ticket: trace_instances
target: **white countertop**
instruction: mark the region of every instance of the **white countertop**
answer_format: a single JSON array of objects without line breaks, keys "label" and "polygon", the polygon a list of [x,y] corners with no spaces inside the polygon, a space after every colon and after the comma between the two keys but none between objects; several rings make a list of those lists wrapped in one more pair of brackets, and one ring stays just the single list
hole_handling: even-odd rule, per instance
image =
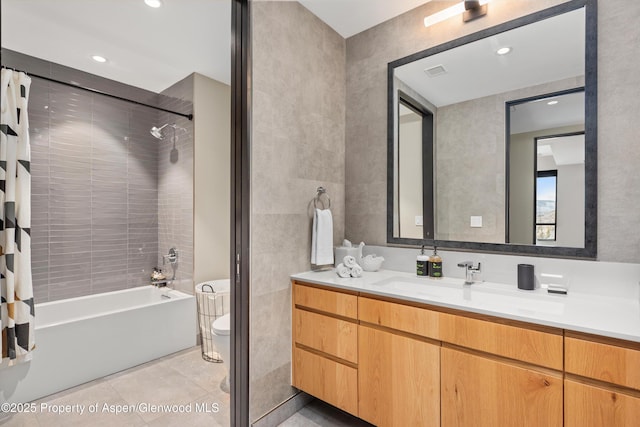
[{"label": "white countertop", "polygon": [[516,286],[489,282],[475,283],[471,285],[464,285],[462,279],[418,277],[410,273],[387,270],[381,270],[377,272],[365,272],[361,278],[340,278],[334,270],[317,272],[312,271],[291,275],[292,279],[331,287],[455,309],[576,331],[633,341],[640,342],[640,301],[636,299],[627,299],[597,295],[583,294],[569,291],[567,295],[548,294],[545,288],[531,291],[520,290]]}]

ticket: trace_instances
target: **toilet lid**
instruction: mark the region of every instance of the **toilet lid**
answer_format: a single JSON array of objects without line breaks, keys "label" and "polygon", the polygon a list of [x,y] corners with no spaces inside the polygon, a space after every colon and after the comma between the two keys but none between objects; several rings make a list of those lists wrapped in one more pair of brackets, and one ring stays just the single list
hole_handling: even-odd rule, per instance
[{"label": "toilet lid", "polygon": [[220,335],[230,335],[230,314],[228,313],[213,321],[212,324],[212,330],[215,334]]}]

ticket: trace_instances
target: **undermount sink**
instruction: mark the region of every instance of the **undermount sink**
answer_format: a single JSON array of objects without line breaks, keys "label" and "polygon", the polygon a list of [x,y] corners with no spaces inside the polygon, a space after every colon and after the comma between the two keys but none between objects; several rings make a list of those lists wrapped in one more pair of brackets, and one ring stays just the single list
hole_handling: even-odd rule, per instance
[{"label": "undermount sink", "polygon": [[393,277],[379,282],[374,285],[376,287],[380,286],[386,289],[401,293],[436,299],[463,297],[463,281],[459,279],[444,278],[440,279]]},{"label": "undermount sink", "polygon": [[409,296],[451,304],[490,310],[495,309],[523,314],[543,313],[555,315],[561,315],[564,310],[564,301],[550,301],[549,299],[558,297],[536,294],[521,294],[525,292],[503,285],[479,283],[471,285],[465,285],[463,279],[449,278],[434,279],[424,278],[392,277],[376,283],[371,287],[405,296]]}]

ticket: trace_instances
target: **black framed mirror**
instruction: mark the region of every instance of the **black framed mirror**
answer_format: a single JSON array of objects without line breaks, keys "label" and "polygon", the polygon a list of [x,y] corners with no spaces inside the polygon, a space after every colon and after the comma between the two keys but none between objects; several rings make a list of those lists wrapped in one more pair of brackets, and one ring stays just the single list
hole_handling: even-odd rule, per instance
[{"label": "black framed mirror", "polygon": [[[414,245],[436,245],[444,248],[576,258],[596,258],[597,247],[597,0],[573,0],[404,57],[388,64],[387,242],[391,244]],[[556,107],[553,115],[557,116],[569,98],[547,99],[573,93],[582,93],[582,105],[574,108],[582,111],[583,123],[570,123],[542,126],[537,137],[576,133],[582,133],[583,175],[582,197],[571,202],[583,206],[578,215],[576,210],[566,212],[567,198],[556,204],[564,213],[547,213],[547,219],[553,216],[558,234],[557,239],[535,238],[535,230],[549,229],[536,223],[533,209],[536,178],[531,174],[530,202],[521,208],[531,212],[525,226],[529,239],[517,239],[509,227],[522,219],[514,208],[515,197],[509,193],[512,171],[509,149],[516,124],[511,125],[510,108],[525,108],[524,101],[534,104],[546,100]],[[403,95],[433,115],[433,149],[423,146],[432,156],[431,162],[425,160],[411,172],[405,171],[400,160],[400,129]],[[400,183],[413,179],[423,183],[422,203],[404,204]],[[580,223],[580,230],[572,230],[573,240],[564,238],[568,231],[567,221]],[[422,233],[401,223],[418,225],[422,218]],[[548,211],[553,205],[546,200],[539,203]],[[573,143],[555,146],[558,152]],[[424,172],[433,169],[431,182]],[[558,183],[568,184],[568,179],[558,177]],[[532,136],[529,146],[533,154],[534,140]],[[533,163],[538,157],[529,155]],[[434,214],[429,215],[429,204]]]}]

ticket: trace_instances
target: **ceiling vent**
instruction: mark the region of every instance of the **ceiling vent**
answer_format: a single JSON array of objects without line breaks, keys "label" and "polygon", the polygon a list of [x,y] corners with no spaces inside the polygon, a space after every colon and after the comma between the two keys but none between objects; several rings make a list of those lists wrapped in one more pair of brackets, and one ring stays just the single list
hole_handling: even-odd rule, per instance
[{"label": "ceiling vent", "polygon": [[447,72],[443,65],[438,65],[424,70],[425,73],[430,77],[436,77],[447,73]]}]

